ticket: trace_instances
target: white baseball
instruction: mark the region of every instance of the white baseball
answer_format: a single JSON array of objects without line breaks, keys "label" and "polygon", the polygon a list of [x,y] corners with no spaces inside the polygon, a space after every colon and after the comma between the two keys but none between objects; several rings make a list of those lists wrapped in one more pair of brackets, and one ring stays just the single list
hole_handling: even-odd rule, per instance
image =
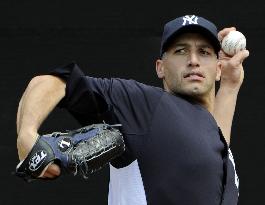
[{"label": "white baseball", "polygon": [[221,43],[222,48],[225,53],[231,56],[235,55],[238,52],[245,49],[246,47],[246,39],[244,35],[241,32],[237,31],[230,31],[224,38]]}]

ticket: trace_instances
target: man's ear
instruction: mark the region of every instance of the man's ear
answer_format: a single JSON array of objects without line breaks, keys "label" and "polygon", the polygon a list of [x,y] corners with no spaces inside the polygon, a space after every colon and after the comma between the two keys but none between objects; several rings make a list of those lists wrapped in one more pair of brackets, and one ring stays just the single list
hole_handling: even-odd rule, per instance
[{"label": "man's ear", "polygon": [[220,61],[217,62],[216,71],[216,79],[214,80],[219,81],[220,81],[221,77],[221,66],[222,66]]},{"label": "man's ear", "polygon": [[163,60],[159,59],[156,61],[156,71],[158,78],[163,79],[164,77],[164,64]]}]

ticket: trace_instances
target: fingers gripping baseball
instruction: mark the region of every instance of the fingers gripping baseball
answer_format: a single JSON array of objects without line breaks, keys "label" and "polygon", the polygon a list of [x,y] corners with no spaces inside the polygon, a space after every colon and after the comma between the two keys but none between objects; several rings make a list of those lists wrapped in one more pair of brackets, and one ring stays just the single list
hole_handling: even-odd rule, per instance
[{"label": "fingers gripping baseball", "polygon": [[244,35],[241,32],[237,31],[230,31],[222,40],[221,45],[222,49],[227,55],[232,56],[233,56],[240,51],[246,49],[246,39]]},{"label": "fingers gripping baseball", "polygon": [[219,30],[218,37],[219,41],[222,41],[225,36],[231,31],[235,31],[237,29],[234,27],[228,27],[230,28],[225,28],[220,31]]},{"label": "fingers gripping baseball", "polygon": [[222,81],[226,83],[226,84],[235,88],[237,88],[242,84],[244,77],[244,71],[242,63],[249,55],[249,51],[247,50],[243,50],[234,55],[232,58],[226,57],[224,57],[221,61],[221,69],[222,73],[221,77]]},{"label": "fingers gripping baseball", "polygon": [[[244,78],[244,74],[243,63],[245,59],[249,56],[249,51],[245,49],[246,48],[242,49],[233,48],[233,46],[238,47],[238,43],[242,43],[235,38],[237,38],[237,34],[231,37],[227,36],[229,35],[231,31],[233,32],[237,31],[235,27],[229,27],[231,28],[226,28],[222,30],[218,33],[218,37],[221,42],[221,44],[224,39],[229,43],[230,48],[227,48],[227,44],[222,44],[222,49],[219,53],[219,59],[221,66],[221,83],[227,87],[231,88],[236,89],[240,88]],[[243,42],[243,47],[245,47],[246,42]],[[241,34],[240,36],[239,34],[238,38],[242,38]],[[229,51],[233,51],[234,52],[229,52]]]},{"label": "fingers gripping baseball", "polygon": [[223,51],[221,51],[219,55],[219,59],[222,61],[223,67],[227,67],[232,69],[239,68],[241,67],[243,62],[249,55],[249,51],[247,50],[243,50],[241,51],[240,51],[233,56],[231,57],[227,57],[226,54],[225,55]]},{"label": "fingers gripping baseball", "polygon": [[246,49],[246,39],[242,32],[237,31],[235,27],[229,27],[231,28],[226,28],[222,30],[218,33],[218,38],[221,43],[222,51],[229,56],[233,56],[240,51]]},{"label": "fingers gripping baseball", "polygon": [[232,57],[230,62],[232,67],[238,68],[236,67],[242,66],[243,61],[249,56],[249,51],[247,50],[243,50],[241,51],[240,51]]}]

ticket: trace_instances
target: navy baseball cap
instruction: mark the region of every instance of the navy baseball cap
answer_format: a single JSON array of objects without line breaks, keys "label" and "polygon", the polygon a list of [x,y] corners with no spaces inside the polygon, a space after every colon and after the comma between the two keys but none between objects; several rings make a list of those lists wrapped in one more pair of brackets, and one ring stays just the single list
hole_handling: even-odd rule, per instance
[{"label": "navy baseball cap", "polygon": [[184,15],[186,16],[179,17],[165,24],[161,42],[160,55],[161,58],[164,52],[165,52],[172,41],[176,36],[183,33],[192,32],[200,33],[206,37],[209,40],[217,54],[220,50],[221,46],[219,41],[218,38],[218,33],[217,28],[213,23],[206,19],[205,18],[194,15]]}]

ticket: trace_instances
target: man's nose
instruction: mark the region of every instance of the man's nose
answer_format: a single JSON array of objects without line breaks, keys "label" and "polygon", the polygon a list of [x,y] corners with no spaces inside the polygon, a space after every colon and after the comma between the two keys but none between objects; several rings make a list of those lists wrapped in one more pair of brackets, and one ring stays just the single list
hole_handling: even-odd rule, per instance
[{"label": "man's nose", "polygon": [[193,52],[190,52],[188,59],[188,66],[191,67],[199,67],[200,66],[199,61],[199,55],[198,57],[197,53]]}]

